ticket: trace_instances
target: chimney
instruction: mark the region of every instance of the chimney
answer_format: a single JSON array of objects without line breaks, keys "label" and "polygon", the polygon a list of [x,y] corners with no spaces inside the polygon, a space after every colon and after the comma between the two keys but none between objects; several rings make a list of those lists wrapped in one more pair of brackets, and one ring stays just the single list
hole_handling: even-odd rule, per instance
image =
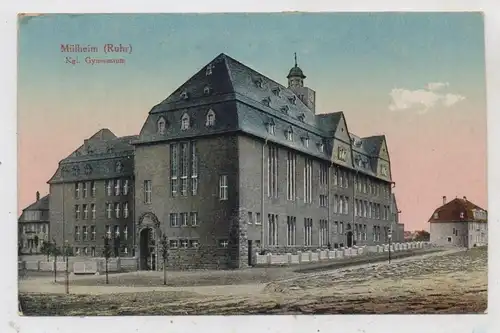
[{"label": "chimney", "polygon": [[447,204],[446,203],[446,196],[441,197],[443,198],[443,205]]},{"label": "chimney", "polygon": [[36,201],[38,202],[40,199],[40,193],[38,190],[36,193]]},{"label": "chimney", "polygon": [[463,200],[467,201],[467,197],[465,196],[463,196]]}]

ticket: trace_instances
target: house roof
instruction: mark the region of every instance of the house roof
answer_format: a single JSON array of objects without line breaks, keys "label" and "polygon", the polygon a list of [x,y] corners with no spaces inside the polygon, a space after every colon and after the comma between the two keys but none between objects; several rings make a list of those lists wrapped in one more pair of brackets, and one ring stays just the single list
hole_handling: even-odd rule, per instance
[{"label": "house roof", "polygon": [[[435,223],[444,222],[452,222],[471,221],[486,222],[487,220],[487,211],[473,203],[465,199],[461,198],[456,198],[437,208],[433,213],[427,222]],[[485,213],[486,219],[476,218],[474,215],[474,211],[481,211]]]},{"label": "house roof", "polygon": [[41,216],[41,220],[26,220],[25,217],[25,213],[31,211],[49,211],[50,200],[50,196],[48,193],[47,195],[41,198],[37,201],[36,201],[25,208],[23,210],[20,217],[19,216],[18,222],[22,223],[25,222],[33,223],[42,222],[48,222],[48,214],[44,215]]}]

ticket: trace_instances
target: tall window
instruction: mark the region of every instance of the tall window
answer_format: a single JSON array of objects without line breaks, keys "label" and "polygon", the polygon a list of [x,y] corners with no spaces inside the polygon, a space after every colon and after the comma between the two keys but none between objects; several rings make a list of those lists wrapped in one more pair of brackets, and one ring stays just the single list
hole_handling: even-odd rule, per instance
[{"label": "tall window", "polygon": [[107,203],[106,206],[106,215],[108,219],[111,219],[112,215],[112,205],[111,203]]},{"label": "tall window", "polygon": [[278,148],[274,146],[270,145],[268,148],[268,197],[278,197]]},{"label": "tall window", "polygon": [[191,226],[198,226],[198,213],[196,212],[191,212],[190,215],[191,222]]},{"label": "tall window", "polygon": [[120,203],[115,203],[114,206],[115,216],[116,218],[120,218]]},{"label": "tall window", "polygon": [[215,114],[213,110],[211,109],[207,112],[206,119],[206,126],[208,127],[212,127],[214,125],[215,121]]},{"label": "tall window", "polygon": [[198,190],[198,158],[197,154],[196,143],[195,141],[191,141],[191,191],[192,195],[196,195]]},{"label": "tall window", "polygon": [[88,219],[88,206],[87,204],[83,204],[82,206],[83,210],[83,219],[86,220]]},{"label": "tall window", "polygon": [[106,190],[106,194],[107,196],[111,196],[112,194],[112,181],[110,180],[106,180],[105,183]]},{"label": "tall window", "polygon": [[95,226],[91,226],[90,228],[91,234],[91,240],[94,241],[96,240],[96,228]]},{"label": "tall window", "polygon": [[323,219],[319,221],[320,223],[320,236],[319,240],[320,246],[327,246],[328,244],[328,236],[329,234],[328,221],[324,219]]},{"label": "tall window", "polygon": [[180,171],[181,185],[180,192],[182,196],[186,196],[187,195],[188,185],[188,179],[189,165],[188,158],[189,154],[188,147],[188,143],[184,142],[183,141],[180,145]]},{"label": "tall window", "polygon": [[344,210],[344,198],[343,196],[339,196],[338,207],[338,212],[339,214],[343,214],[345,213]]},{"label": "tall window", "polygon": [[307,246],[311,246],[312,244],[312,225],[313,223],[311,218],[305,218],[304,221],[304,245]]},{"label": "tall window", "polygon": [[307,203],[311,203],[312,201],[312,161],[311,159],[307,159],[305,160],[304,173],[304,202]]},{"label": "tall window", "polygon": [[355,199],[354,204],[354,215],[357,216],[358,216],[358,199]]},{"label": "tall window", "polygon": [[171,227],[178,227],[179,225],[178,214],[176,213],[171,213],[170,216],[170,223]]},{"label": "tall window", "polygon": [[257,225],[261,225],[262,221],[261,220],[261,214],[258,212],[256,212],[255,215],[255,224]]},{"label": "tall window", "polygon": [[287,246],[292,246],[296,245],[296,217],[288,216],[287,217]]},{"label": "tall window", "polygon": [[120,195],[121,183],[120,179],[116,179],[115,182],[114,190],[115,188],[114,194],[115,196],[119,196]]},{"label": "tall window", "polygon": [[291,128],[288,128],[285,132],[286,140],[291,141],[293,141],[293,132]]},{"label": "tall window", "polygon": [[226,175],[220,175],[219,180],[219,196],[220,200],[227,200],[228,198],[228,176]]},{"label": "tall window", "polygon": [[339,170],[338,173],[338,185],[341,187],[345,186],[344,185],[344,174],[343,170]]},{"label": "tall window", "polygon": [[334,195],[333,206],[333,212],[335,213],[339,213],[339,199],[338,195]]},{"label": "tall window", "polygon": [[287,155],[287,199],[290,200],[295,200],[296,198],[296,154],[292,152],[288,152]]},{"label": "tall window", "polygon": [[123,205],[123,216],[124,218],[128,218],[129,214],[129,211],[128,202],[125,202]]},{"label": "tall window", "polygon": [[81,185],[77,182],[76,184],[75,182],[75,186],[74,195],[77,200],[78,199],[80,194],[80,186],[78,185]]},{"label": "tall window", "polygon": [[83,198],[87,198],[88,191],[88,187],[87,189],[88,184],[89,183],[86,182],[82,183],[82,196]]},{"label": "tall window", "polygon": [[320,181],[320,185],[325,186],[327,185],[328,175],[328,165],[324,163],[322,163],[321,162],[319,171]]},{"label": "tall window", "polygon": [[327,207],[328,205],[328,196],[326,195],[320,195],[320,206],[323,207]]},{"label": "tall window", "polygon": [[349,214],[349,199],[348,197],[344,197],[344,214]]},{"label": "tall window", "polygon": [[188,213],[186,212],[182,212],[184,213],[180,213],[181,221],[181,226],[183,227],[187,227],[188,225]]},{"label": "tall window", "polygon": [[346,171],[345,170],[344,177],[344,188],[348,188],[349,186],[349,173]]},{"label": "tall window", "polygon": [[129,180],[127,179],[125,179],[123,183],[123,195],[127,195],[129,191]]},{"label": "tall window", "polygon": [[144,203],[149,204],[151,203],[152,199],[152,185],[151,180],[145,180],[144,183]]},{"label": "tall window", "polygon": [[338,181],[339,171],[337,167],[335,167],[333,171],[333,185],[336,186],[338,185]]},{"label": "tall window", "polygon": [[75,205],[75,218],[76,220],[80,219],[80,210],[79,205]]},{"label": "tall window", "polygon": [[105,227],[106,231],[106,237],[109,239],[111,239],[111,229],[110,225],[106,225]]},{"label": "tall window", "polygon": [[83,237],[83,241],[88,241],[88,233],[87,226],[83,226],[82,229]]},{"label": "tall window", "polygon": [[171,190],[171,194],[172,196],[176,196],[178,191],[178,144],[174,143],[170,145],[170,174]]},{"label": "tall window", "polygon": [[91,196],[94,197],[95,197],[96,193],[96,189],[95,182],[93,181],[91,181]]},{"label": "tall window", "polygon": [[128,239],[128,226],[124,226],[123,233],[123,239],[126,240]]},{"label": "tall window", "polygon": [[157,123],[158,133],[162,135],[165,134],[166,124],[166,122],[164,118],[162,117],[160,117]]},{"label": "tall window", "polygon": [[114,237],[116,238],[120,238],[120,230],[119,225],[115,225],[114,228]]},{"label": "tall window", "polygon": [[75,226],[74,239],[75,241],[79,241],[80,239],[80,230],[79,226]]},{"label": "tall window", "polygon": [[274,246],[278,245],[278,225],[277,227],[278,221],[278,215],[272,214],[268,214],[268,227],[269,245]]}]

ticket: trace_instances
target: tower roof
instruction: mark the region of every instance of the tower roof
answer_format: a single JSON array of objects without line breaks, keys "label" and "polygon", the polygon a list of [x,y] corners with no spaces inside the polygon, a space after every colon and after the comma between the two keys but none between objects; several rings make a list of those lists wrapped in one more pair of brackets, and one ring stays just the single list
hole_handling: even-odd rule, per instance
[{"label": "tower roof", "polygon": [[299,77],[303,79],[307,77],[303,74],[303,73],[302,69],[297,65],[297,59],[296,52],[294,55],[295,59],[295,63],[294,67],[291,68],[287,77],[288,79],[292,77]]}]

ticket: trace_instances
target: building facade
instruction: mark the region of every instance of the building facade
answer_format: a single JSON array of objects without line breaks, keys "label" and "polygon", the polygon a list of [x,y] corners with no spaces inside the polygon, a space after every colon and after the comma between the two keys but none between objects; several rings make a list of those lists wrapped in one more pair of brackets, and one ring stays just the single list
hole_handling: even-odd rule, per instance
[{"label": "building facade", "polygon": [[21,215],[18,220],[18,240],[21,254],[39,254],[42,246],[43,241],[48,241],[50,224],[49,223],[49,203],[50,205],[49,194],[40,199],[40,194],[37,190],[36,195],[36,201],[24,209],[23,210]]},{"label": "building facade", "polygon": [[[316,113],[316,93],[304,85],[305,75],[296,63],[287,76],[288,86],[283,86],[222,53],[162,101],[151,109],[138,136],[117,139],[109,130],[101,130],[61,163],[51,182],[51,222],[58,226],[52,230],[59,235],[59,241],[67,240],[76,247],[99,247],[99,237],[110,234],[106,226],[118,226],[121,240],[125,226],[129,233],[124,242],[129,250],[120,254],[138,256],[140,269],[160,269],[164,236],[168,249],[167,265],[177,268],[239,268],[251,265],[257,251],[288,252],[384,243],[398,225],[389,155],[385,136],[381,135],[362,138],[349,132],[343,112]],[[108,195],[108,182],[129,180],[127,195]],[[88,146],[100,145],[105,146],[121,143],[120,157],[111,152],[88,153]],[[96,243],[76,239],[84,226],[94,226]],[[108,213],[108,206],[128,203],[128,219]],[[77,184],[96,187],[95,195],[84,198],[77,193]],[[81,218],[84,203],[88,207],[95,203],[95,219]],[[123,167],[119,173],[116,168],[118,161]],[[75,167],[92,172],[75,172]]]},{"label": "building facade", "polygon": [[454,246],[471,248],[474,247],[487,245],[488,241],[487,211],[467,200],[467,198],[458,198],[446,203],[446,197],[443,197],[443,205],[436,209],[429,220],[430,226],[430,239],[431,243],[439,246]]}]

